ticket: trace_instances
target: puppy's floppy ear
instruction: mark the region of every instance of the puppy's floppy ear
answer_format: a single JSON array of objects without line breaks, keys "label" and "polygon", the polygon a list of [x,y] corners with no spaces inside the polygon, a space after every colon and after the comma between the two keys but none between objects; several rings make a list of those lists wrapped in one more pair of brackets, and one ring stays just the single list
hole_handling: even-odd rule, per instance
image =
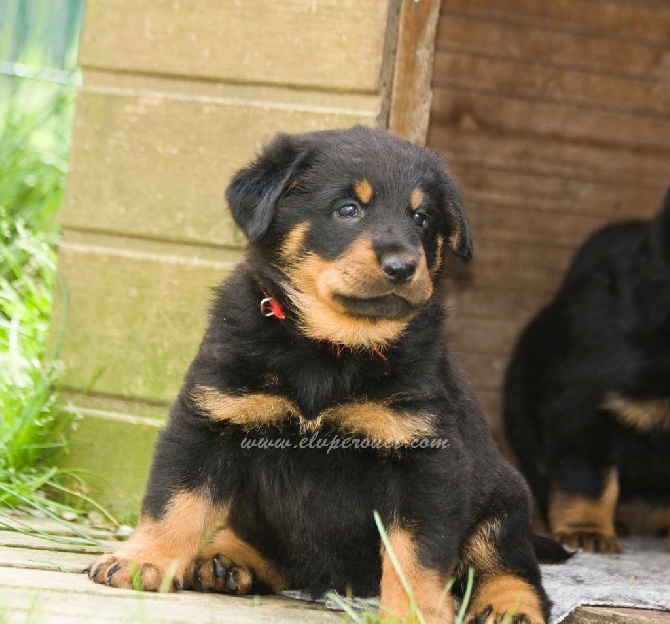
[{"label": "puppy's floppy ear", "polygon": [[473,245],[470,226],[464,210],[462,199],[453,184],[450,183],[446,204],[446,214],[448,226],[448,238],[449,246],[457,257],[466,262],[472,259]]},{"label": "puppy's floppy ear", "polygon": [[296,138],[285,134],[278,134],[255,161],[236,173],[226,191],[226,198],[234,219],[251,243],[260,239],[270,226],[277,203],[288,186],[304,157],[306,151],[300,147]]}]

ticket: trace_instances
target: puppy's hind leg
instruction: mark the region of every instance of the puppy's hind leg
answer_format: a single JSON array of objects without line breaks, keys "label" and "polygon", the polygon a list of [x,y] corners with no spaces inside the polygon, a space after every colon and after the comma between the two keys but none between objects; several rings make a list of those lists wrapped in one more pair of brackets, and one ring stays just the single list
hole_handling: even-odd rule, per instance
[{"label": "puppy's hind leg", "polygon": [[283,574],[253,546],[239,536],[233,529],[223,528],[198,553],[192,565],[187,572],[185,583],[198,591],[209,592],[209,591],[241,595],[252,593],[276,593],[288,587],[288,583]]},{"label": "puppy's hind leg", "polygon": [[473,584],[470,602],[467,606],[467,621],[477,624],[498,624],[504,621],[513,624],[545,624],[549,615],[549,601],[541,585],[539,566],[534,554],[528,522],[528,515],[526,511],[495,515],[480,523],[467,539],[462,552],[462,559],[459,568],[459,582],[464,585],[468,567],[473,569]]}]

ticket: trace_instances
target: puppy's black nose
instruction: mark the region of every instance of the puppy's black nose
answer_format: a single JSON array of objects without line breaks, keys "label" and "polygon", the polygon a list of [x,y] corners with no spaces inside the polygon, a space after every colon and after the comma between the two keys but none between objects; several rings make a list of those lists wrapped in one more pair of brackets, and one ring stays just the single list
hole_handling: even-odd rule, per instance
[{"label": "puppy's black nose", "polygon": [[381,260],[381,267],[387,279],[394,284],[399,285],[406,283],[411,280],[414,275],[416,269],[417,263],[415,259],[393,254],[385,255]]}]

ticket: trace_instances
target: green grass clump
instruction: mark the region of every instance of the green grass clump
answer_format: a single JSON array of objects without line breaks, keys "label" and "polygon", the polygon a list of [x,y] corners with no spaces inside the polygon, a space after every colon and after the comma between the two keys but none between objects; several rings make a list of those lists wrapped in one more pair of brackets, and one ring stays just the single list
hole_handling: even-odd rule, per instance
[{"label": "green grass clump", "polygon": [[[86,488],[77,474],[63,472],[56,467],[56,454],[66,449],[65,434],[76,418],[76,414],[58,399],[58,383],[64,367],[57,357],[67,310],[67,294],[57,272],[55,246],[60,236],[55,217],[63,199],[76,87],[81,81],[76,62],[85,0],[0,0],[0,524],[25,532],[45,536],[6,507],[28,508],[67,524],[69,531],[90,544],[93,538],[61,519],[85,514],[80,507],[94,507],[113,524],[119,523],[105,510],[85,495]],[[60,296],[58,327],[51,322],[54,291]]]},{"label": "green grass clump", "polygon": [[54,247],[59,235],[55,217],[63,197],[74,105],[75,85],[80,81],[76,63],[79,34],[84,6],[83,0],[10,0],[0,3],[0,182],[0,522],[25,531],[31,530],[22,520],[7,514],[6,507],[29,507],[55,518],[78,511],[45,495],[56,491],[67,497],[77,496],[64,483],[72,484],[73,475],[64,475],[55,465],[55,454],[65,447],[65,432],[76,416],[58,401],[57,385],[64,368],[57,358],[62,329],[50,327],[54,290],[60,290],[64,321],[67,298],[58,277]]},{"label": "green grass clump", "polygon": [[48,342],[53,295],[58,279],[54,246],[59,236],[54,216],[63,199],[74,95],[74,86],[0,75],[0,92],[4,93],[0,105],[0,505],[18,506],[27,505],[53,511],[60,507],[44,498],[45,488],[62,489],[62,474],[52,466],[54,453],[64,447],[64,432],[72,421],[73,413],[58,402],[55,386],[63,371],[62,365],[55,357],[60,337],[58,329]]}]

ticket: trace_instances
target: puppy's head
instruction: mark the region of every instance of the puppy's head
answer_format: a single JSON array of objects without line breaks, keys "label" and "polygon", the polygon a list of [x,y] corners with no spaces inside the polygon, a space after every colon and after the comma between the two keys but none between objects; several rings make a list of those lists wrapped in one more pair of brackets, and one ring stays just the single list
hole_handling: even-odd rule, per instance
[{"label": "puppy's head", "polygon": [[470,231],[458,193],[437,155],[384,132],[357,126],[351,129],[294,135],[278,135],[256,161],[235,175],[226,193],[234,219],[247,236],[253,252],[280,277],[276,280],[296,311],[302,331],[308,336],[354,347],[380,347],[393,341],[432,296],[434,284],[441,272],[447,252],[467,261],[473,252]]}]

